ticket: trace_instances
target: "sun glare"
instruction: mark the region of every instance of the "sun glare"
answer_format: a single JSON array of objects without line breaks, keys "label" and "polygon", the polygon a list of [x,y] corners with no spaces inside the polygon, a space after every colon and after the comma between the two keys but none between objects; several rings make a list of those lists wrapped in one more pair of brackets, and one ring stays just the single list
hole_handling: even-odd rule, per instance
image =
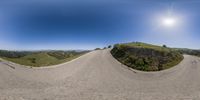
[{"label": "sun glare", "polygon": [[162,21],[162,24],[166,27],[174,27],[176,23],[176,19],[171,17],[166,17],[168,18],[164,18]]}]

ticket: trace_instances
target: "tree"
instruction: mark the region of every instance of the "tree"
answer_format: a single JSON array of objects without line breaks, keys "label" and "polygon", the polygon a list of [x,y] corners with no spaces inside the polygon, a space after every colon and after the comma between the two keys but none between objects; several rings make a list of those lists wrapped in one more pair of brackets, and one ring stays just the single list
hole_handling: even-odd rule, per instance
[{"label": "tree", "polygon": [[162,46],[165,48],[167,48],[167,46],[165,45]]},{"label": "tree", "polygon": [[113,46],[109,45],[108,48],[111,48]]},{"label": "tree", "polygon": [[100,48],[96,48],[95,50],[100,50]]}]

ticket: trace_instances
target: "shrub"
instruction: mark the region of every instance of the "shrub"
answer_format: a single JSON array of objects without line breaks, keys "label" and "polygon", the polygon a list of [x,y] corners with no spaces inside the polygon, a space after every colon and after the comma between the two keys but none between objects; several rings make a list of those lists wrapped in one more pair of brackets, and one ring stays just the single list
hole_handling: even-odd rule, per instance
[{"label": "shrub", "polygon": [[109,45],[108,48],[111,48],[113,46]]},{"label": "shrub", "polygon": [[162,46],[165,48],[167,48],[167,46],[165,45]]},{"label": "shrub", "polygon": [[36,63],[36,58],[29,58],[27,59],[31,61],[31,63]]},{"label": "shrub", "polygon": [[102,50],[100,48],[96,48],[93,50]]}]

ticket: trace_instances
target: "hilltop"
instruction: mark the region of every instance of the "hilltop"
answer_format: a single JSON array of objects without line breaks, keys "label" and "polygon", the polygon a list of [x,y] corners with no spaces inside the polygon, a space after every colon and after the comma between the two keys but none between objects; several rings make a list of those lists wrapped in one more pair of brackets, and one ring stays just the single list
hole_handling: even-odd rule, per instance
[{"label": "hilltop", "polygon": [[128,43],[118,44],[114,45],[113,49],[111,50],[111,54],[120,62],[132,68],[137,70],[148,71],[158,71],[170,68],[180,63],[183,59],[183,55],[178,51],[174,49],[166,47],[165,45],[161,46],[154,45],[145,43],[137,42],[131,42],[133,43]]}]

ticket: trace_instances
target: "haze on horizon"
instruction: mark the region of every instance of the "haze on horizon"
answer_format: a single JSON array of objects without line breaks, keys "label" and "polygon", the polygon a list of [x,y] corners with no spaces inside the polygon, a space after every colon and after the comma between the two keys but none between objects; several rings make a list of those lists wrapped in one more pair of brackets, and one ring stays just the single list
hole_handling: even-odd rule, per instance
[{"label": "haze on horizon", "polygon": [[199,30],[200,22],[200,2],[197,0],[136,0],[131,1],[127,0],[118,0],[114,2],[113,0],[103,1],[98,0],[92,1],[88,0],[83,2],[78,0],[74,1],[70,0],[66,1],[60,0],[43,0],[39,1],[29,0],[30,1],[20,0],[11,1],[0,1],[0,49],[18,50],[22,50],[61,49],[71,50],[72,49],[93,49],[97,47],[103,47],[112,44],[137,41],[161,45],[165,44],[171,47],[187,48],[200,49],[200,28]]}]

